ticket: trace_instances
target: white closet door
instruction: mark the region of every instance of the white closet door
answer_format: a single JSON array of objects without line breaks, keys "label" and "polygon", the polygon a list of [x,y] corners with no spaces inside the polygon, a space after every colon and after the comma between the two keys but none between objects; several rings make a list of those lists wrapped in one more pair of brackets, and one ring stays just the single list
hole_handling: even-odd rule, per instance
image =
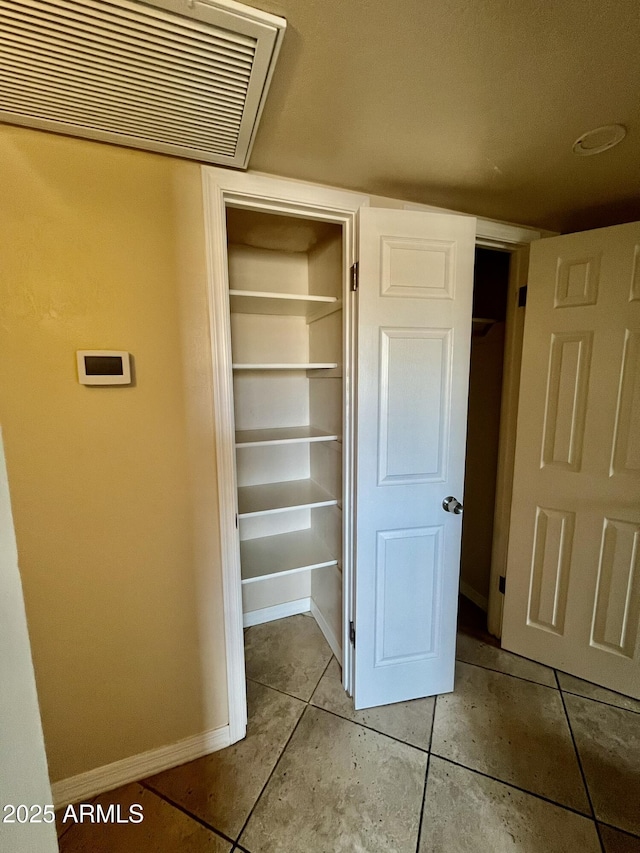
[{"label": "white closet door", "polygon": [[532,244],[524,338],[502,643],[506,648],[622,693],[640,698],[640,222],[542,240]]},{"label": "white closet door", "polygon": [[443,510],[443,499],[452,496],[462,501],[464,467],[476,219],[470,217],[366,208],[360,211],[360,277],[358,304],[356,464],[355,680],[354,697],[356,709],[391,703],[449,691],[453,689],[458,588],[462,516]]}]

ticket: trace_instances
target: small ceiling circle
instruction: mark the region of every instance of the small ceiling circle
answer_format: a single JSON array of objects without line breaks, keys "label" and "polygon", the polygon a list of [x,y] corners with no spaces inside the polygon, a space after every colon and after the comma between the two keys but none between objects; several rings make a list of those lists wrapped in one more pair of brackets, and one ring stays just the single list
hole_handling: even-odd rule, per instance
[{"label": "small ceiling circle", "polygon": [[573,153],[579,156],[589,156],[603,152],[613,147],[623,140],[626,135],[627,131],[623,125],[617,124],[604,126],[588,131],[580,136],[573,144]]}]

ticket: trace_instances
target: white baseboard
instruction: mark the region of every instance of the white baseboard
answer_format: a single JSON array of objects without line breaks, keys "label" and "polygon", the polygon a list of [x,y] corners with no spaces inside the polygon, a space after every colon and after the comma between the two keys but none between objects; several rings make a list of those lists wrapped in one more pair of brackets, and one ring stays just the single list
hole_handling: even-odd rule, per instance
[{"label": "white baseboard", "polygon": [[488,612],[488,598],[480,594],[471,586],[462,580],[460,580],[460,593],[471,601],[484,611]]},{"label": "white baseboard", "polygon": [[332,630],[313,599],[311,599],[311,613],[341,666],[342,664],[342,645],[338,638]]},{"label": "white baseboard", "polygon": [[294,615],[310,612],[311,608],[311,598],[300,599],[269,607],[248,612],[243,615],[243,623],[245,628],[261,624]]},{"label": "white baseboard", "polygon": [[67,804],[89,799],[98,794],[109,791],[134,781],[139,780],[211,753],[231,744],[229,725],[185,738],[175,743],[138,754],[66,779],[53,783],[52,790],[54,805],[56,809]]}]

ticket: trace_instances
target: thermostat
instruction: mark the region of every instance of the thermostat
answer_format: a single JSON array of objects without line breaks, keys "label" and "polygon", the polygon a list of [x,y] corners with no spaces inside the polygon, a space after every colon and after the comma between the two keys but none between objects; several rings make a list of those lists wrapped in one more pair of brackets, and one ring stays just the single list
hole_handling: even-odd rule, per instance
[{"label": "thermostat", "polygon": [[78,377],[80,384],[91,385],[125,385],[131,383],[130,356],[128,352],[120,351],[94,350],[96,351],[77,351]]}]

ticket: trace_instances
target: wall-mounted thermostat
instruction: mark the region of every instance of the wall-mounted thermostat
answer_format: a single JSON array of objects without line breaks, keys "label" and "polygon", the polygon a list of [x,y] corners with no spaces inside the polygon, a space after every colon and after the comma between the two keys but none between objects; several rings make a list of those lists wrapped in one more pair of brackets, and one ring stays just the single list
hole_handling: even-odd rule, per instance
[{"label": "wall-mounted thermostat", "polygon": [[77,351],[78,377],[80,384],[91,385],[124,385],[131,384],[130,357],[128,352],[120,351],[94,350],[96,351]]}]

